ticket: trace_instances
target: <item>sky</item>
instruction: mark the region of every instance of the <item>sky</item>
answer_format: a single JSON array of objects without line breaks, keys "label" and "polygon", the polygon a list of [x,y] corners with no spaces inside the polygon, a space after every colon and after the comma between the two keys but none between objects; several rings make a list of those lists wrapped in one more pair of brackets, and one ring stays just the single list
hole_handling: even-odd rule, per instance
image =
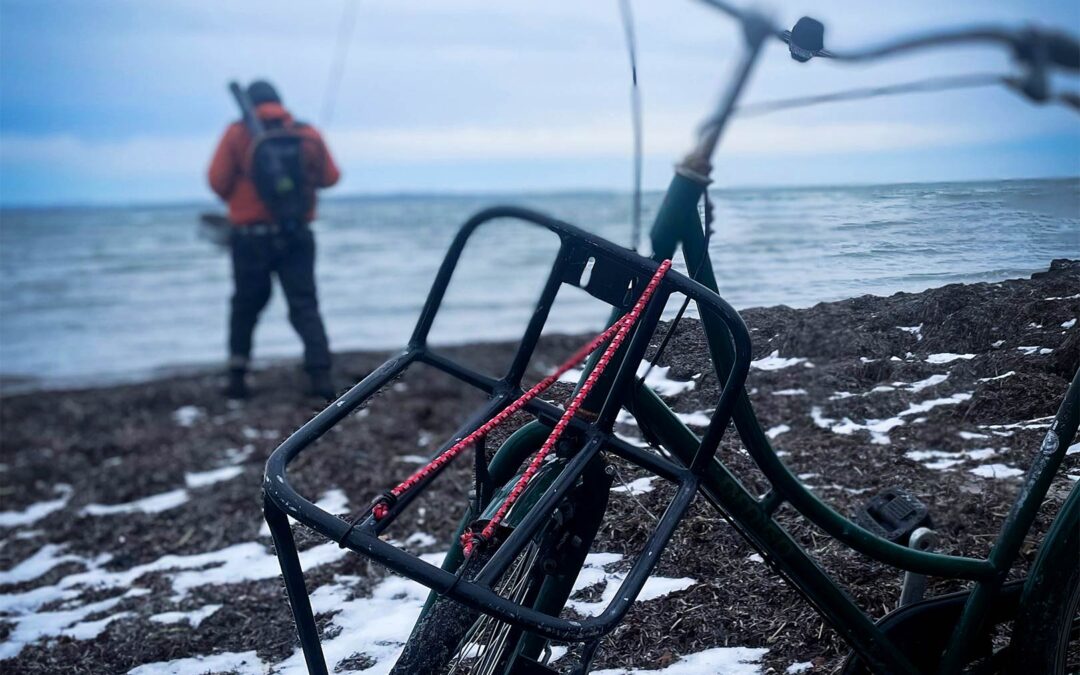
[{"label": "sky", "polygon": [[[345,175],[334,194],[588,190],[628,190],[632,177],[629,68],[616,1],[426,0],[263,0],[243,3],[221,0],[0,0],[0,205],[210,201],[204,170],[224,126],[238,115],[225,87],[231,79],[271,78],[296,116],[321,128]],[[966,180],[1080,175],[1080,117],[1061,107],[1037,107],[997,88],[839,104],[735,121],[721,145],[714,176],[720,187]],[[733,22],[695,0],[635,0],[640,84],[644,104],[645,188],[663,188],[674,164],[689,150],[696,125],[712,109],[738,54],[740,37]],[[1080,33],[1080,3],[1070,0],[911,0],[902,3],[774,0],[765,10],[783,26],[808,13],[826,23],[826,46],[855,46],[922,28],[978,22],[1041,23]],[[766,51],[746,93],[749,102],[959,73],[1010,71],[1009,58],[987,47],[938,51],[857,67],[817,60],[798,65],[778,42]],[[337,36],[351,10],[356,21],[338,89],[330,85]],[[1076,90],[1077,79],[1059,78],[1055,83]]]}]

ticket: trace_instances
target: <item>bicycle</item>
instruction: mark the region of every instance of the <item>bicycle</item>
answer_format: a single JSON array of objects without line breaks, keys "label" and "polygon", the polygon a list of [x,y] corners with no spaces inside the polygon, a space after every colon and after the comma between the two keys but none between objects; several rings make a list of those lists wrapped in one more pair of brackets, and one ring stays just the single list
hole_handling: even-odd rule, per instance
[{"label": "bicycle", "polygon": [[[758,422],[743,386],[750,366],[750,336],[738,313],[720,297],[708,254],[707,188],[713,154],[765,42],[784,40],[797,62],[820,58],[858,62],[964,42],[1008,48],[1022,68],[1020,75],[993,78],[1034,101],[1055,100],[1076,106],[1076,96],[1051,94],[1048,77],[1051,68],[1080,71],[1080,44],[1065,34],[1042,30],[981,27],[911,37],[856,51],[825,50],[822,24],[804,17],[791,31],[781,31],[760,13],[737,9],[720,0],[704,1],[742,24],[744,52],[718,108],[702,125],[696,147],[677,168],[651,232],[651,259],[542,214],[513,206],[484,209],[463,224],[442,265],[408,345],[290,437],[269,457],[264,480],[264,506],[307,665],[312,673],[327,673],[288,516],[433,591],[393,672],[443,672],[451,666],[487,673],[551,673],[549,640],[582,645],[573,673],[587,673],[601,638],[618,626],[699,492],[837,631],[853,649],[843,672],[860,673],[1064,672],[1066,646],[1077,634],[1080,599],[1080,486],[1074,486],[1047,533],[1026,578],[1005,582],[1080,421],[1080,371],[1074,377],[987,558],[942,555],[926,549],[925,507],[901,490],[876,497],[857,523],[831,509],[787,470]],[[439,449],[432,461],[349,522],[322,510],[290,487],[286,466],[331,428],[415,363],[433,367],[483,392],[488,400]],[[427,337],[466,244],[477,229],[494,220],[516,220],[553,234],[559,241],[558,253],[509,369],[498,379],[462,365],[427,345]],[[617,458],[674,484],[675,493],[615,595],[600,615],[579,620],[561,615],[605,511],[612,479],[609,458]],[[685,301],[650,361],[657,362],[689,302],[695,302],[721,392],[703,436],[696,436],[637,375],[668,301],[678,295]],[[874,623],[773,517],[785,503],[842,545],[909,574],[901,607]],[[465,517],[441,568],[421,560],[379,537],[445,470],[453,458],[473,451],[476,479]],[[525,390],[521,381],[561,287],[576,286],[613,308],[609,327],[533,388]],[[749,493],[715,453],[731,425],[772,488],[761,498]],[[583,373],[565,410],[539,397],[558,377],[584,361]],[[972,582],[969,590],[921,600],[918,582],[929,575]],[[515,413],[532,416],[488,458],[482,438]],[[650,445],[645,449],[615,436],[612,426],[623,409],[633,415]],[[1009,646],[994,651],[987,632],[1001,622],[1012,622]],[[688,276],[670,269],[671,259],[681,246]],[[697,206],[706,198],[705,223]]]}]

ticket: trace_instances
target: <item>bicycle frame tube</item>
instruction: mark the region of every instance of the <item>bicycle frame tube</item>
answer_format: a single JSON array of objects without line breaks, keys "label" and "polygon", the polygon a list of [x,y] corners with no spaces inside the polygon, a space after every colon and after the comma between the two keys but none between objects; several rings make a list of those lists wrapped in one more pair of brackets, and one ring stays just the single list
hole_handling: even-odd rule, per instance
[{"label": "bicycle frame tube", "polygon": [[[1019,547],[1076,430],[1080,393],[1080,374],[1066,396],[1044,448],[1054,448],[1054,452],[1041,451],[1032,466],[1025,487],[1005,522],[989,559],[983,560],[914,551],[880,538],[841,516],[803,487],[775,455],[745,395],[740,396],[733,419],[745,446],[775,489],[763,500],[756,500],[717,460],[703,478],[701,489],[767,557],[869,663],[894,671],[906,660],[888,645],[887,638],[837,585],[830,579],[770,517],[784,500],[833,537],[872,558],[902,569],[934,575],[978,581],[950,646],[949,654],[962,661],[964,649],[989,613],[990,602],[1014,560]],[[675,175],[651,232],[656,259],[671,257],[681,242],[687,266],[705,257],[697,281],[715,290],[716,281],[708,259],[697,206],[704,188],[703,180],[686,172]],[[634,403],[642,413],[638,418],[659,425],[651,429],[682,462],[692,461],[690,454],[697,439],[651,390],[639,387]],[[731,363],[723,330],[703,314],[702,321],[715,364]],[[723,366],[717,374],[724,377]]]},{"label": "bicycle frame tube", "polygon": [[[772,517],[784,502],[841,543],[872,558],[906,571],[976,581],[945,652],[941,671],[951,675],[963,667],[968,646],[985,625],[1010,567],[1075,433],[1080,412],[1080,373],[1074,380],[989,557],[985,560],[917,551],[887,541],[854,524],[806,489],[779,460],[758,422],[743,386],[749,363],[749,337],[738,313],[714,294],[718,289],[696,207],[709,180],[713,153],[767,37],[780,35],[765,17],[751,12],[738,12],[746,48],[718,108],[700,128],[697,145],[677,169],[651,231],[655,261],[673,257],[679,246],[695,280],[673,274],[582,408],[595,415],[593,423],[576,417],[569,426],[584,438],[584,446],[558,471],[551,467],[513,516],[516,525],[476,579],[462,581],[451,573],[461,559],[456,545],[438,569],[379,539],[379,535],[442,470],[434,470],[392,505],[383,523],[370,516],[349,523],[323,511],[296,492],[285,478],[287,463],[380,388],[415,362],[435,367],[488,394],[490,400],[459,428],[457,439],[474,429],[521,394],[521,380],[559,287],[568,272],[578,273],[590,251],[622,270],[606,280],[618,283],[589,291],[621,314],[632,291],[653,271],[648,262],[563,223],[520,209],[505,206],[477,214],[464,226],[442,266],[408,346],[285,441],[269,458],[264,482],[265,508],[309,669],[316,674],[327,672],[286,512],[347,548],[364,554],[450,598],[541,637],[589,642],[585,654],[621,620],[699,489],[787,581],[800,592],[875,671],[913,675],[917,670],[897,645]],[[598,466],[604,452],[620,456],[678,485],[676,493],[612,602],[600,616],[578,622],[516,604],[495,594],[491,587],[579,477],[584,480],[585,466]],[[523,219],[577,241],[572,248],[564,242],[508,374],[498,380],[470,370],[429,348],[426,337],[468,233],[486,220],[500,217]],[[718,405],[703,439],[691,432],[654,392],[634,381],[635,366],[644,356],[665,300],[676,291],[696,301],[712,361],[723,387]],[[536,399],[524,408],[538,420],[515,434],[496,455],[489,469],[502,484],[560,416],[560,408]],[[761,500],[751,495],[714,454],[730,420],[748,451],[773,488]],[[619,440],[611,434],[615,414],[623,404],[632,407],[640,425],[659,440],[683,466]],[[913,41],[845,58],[870,58],[923,44]]]},{"label": "bicycle frame tube", "polygon": [[[1044,448],[1052,447],[1054,452],[1041,451],[1030,469],[1024,487],[1005,522],[989,558],[984,560],[916,551],[882,539],[839,514],[805,488],[785,467],[772,449],[744,393],[739,396],[733,420],[746,448],[774,488],[764,500],[756,500],[717,460],[703,478],[701,490],[778,569],[873,667],[893,671],[910,665],[866,614],[817,566],[770,516],[785,501],[831,536],[863,554],[898,568],[925,574],[977,581],[946,652],[943,673],[958,672],[965,656],[966,646],[982,627],[993,600],[1017,554],[1076,429],[1077,409],[1080,405],[1080,373],[1067,394]],[[685,265],[697,269],[697,282],[718,292],[697,206],[709,181],[711,151],[719,140],[719,133],[709,133],[677,169],[651,230],[654,259],[672,258],[681,243]],[[664,403],[649,390],[639,387],[634,402],[657,427],[654,431],[683,462],[693,461],[689,454],[697,437],[678,421]],[[725,329],[703,313],[701,319],[717,374],[722,381],[732,361]],[[747,50],[721,110],[713,118],[721,129],[752,65],[759,45],[748,35]]]}]

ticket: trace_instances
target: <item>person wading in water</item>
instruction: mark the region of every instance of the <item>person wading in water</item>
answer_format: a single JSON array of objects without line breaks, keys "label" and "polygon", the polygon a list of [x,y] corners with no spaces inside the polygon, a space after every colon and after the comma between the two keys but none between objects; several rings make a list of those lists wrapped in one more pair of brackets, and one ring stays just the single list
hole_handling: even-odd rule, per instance
[{"label": "person wading in water", "polygon": [[315,218],[316,189],[333,186],[341,175],[317,129],[292,119],[272,84],[261,80],[253,82],[245,91],[235,84],[230,85],[245,118],[228,126],[214,154],[208,173],[210,186],[229,206],[234,287],[229,327],[228,398],[246,398],[249,393],[246,380],[254,328],[272,293],[272,275],[276,274],[288,303],[290,322],[304,343],[304,367],[310,377],[310,394],[329,400],[335,393],[330,373],[331,357],[324,325],[319,311],[314,270],[315,242],[309,224]]}]

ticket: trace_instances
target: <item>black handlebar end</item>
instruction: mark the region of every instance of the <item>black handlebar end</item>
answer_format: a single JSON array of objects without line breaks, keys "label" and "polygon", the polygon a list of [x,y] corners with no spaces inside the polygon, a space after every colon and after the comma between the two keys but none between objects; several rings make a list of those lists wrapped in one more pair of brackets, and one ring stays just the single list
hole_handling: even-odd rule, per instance
[{"label": "black handlebar end", "polygon": [[1072,36],[1062,31],[1039,29],[1030,29],[1023,32],[1015,45],[1015,55],[1019,60],[1036,66],[1049,65],[1068,70],[1080,71],[1080,43]]},{"label": "black handlebar end", "polygon": [[824,25],[818,20],[805,16],[799,19],[788,35],[787,40],[791,56],[794,60],[805,63],[815,56],[820,54],[824,48]]},{"label": "black handlebar end", "polygon": [[1080,71],[1080,43],[1074,37],[1063,32],[1055,31],[1043,32],[1048,57],[1052,63],[1062,68],[1076,71]]}]

